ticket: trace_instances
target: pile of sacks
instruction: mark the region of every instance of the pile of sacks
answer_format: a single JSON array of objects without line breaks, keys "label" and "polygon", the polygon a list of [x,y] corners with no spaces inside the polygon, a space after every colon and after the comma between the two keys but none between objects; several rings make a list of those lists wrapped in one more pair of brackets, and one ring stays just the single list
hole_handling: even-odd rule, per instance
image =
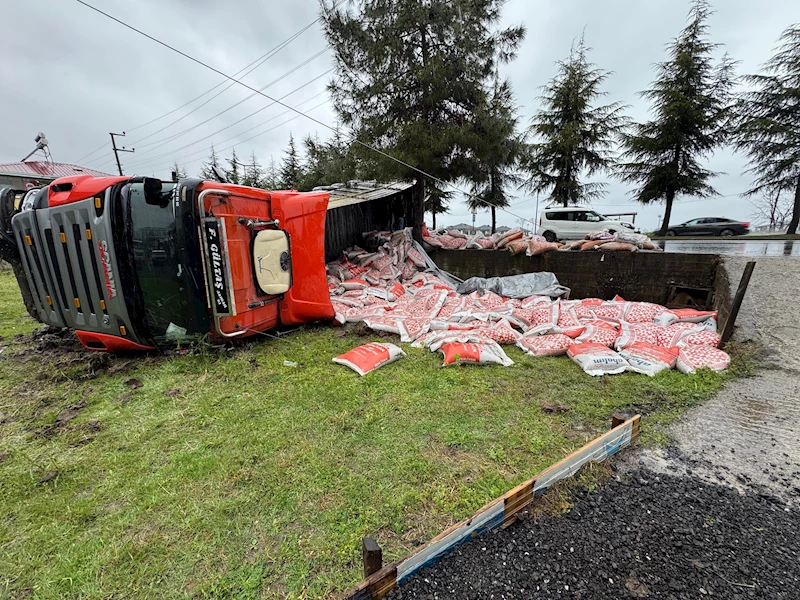
[{"label": "pile of sacks", "polygon": [[464,234],[456,230],[440,230],[436,232],[431,232],[423,225],[422,238],[431,247],[451,250],[468,249],[507,250],[514,254],[524,254],[531,256],[558,249],[563,245],[555,242],[547,242],[542,236],[527,236],[521,228],[514,228],[502,233],[497,233],[487,237],[480,232],[470,235]]},{"label": "pile of sacks", "polygon": [[618,296],[608,302],[600,299],[568,300],[542,296],[508,298],[489,291],[460,294],[456,291],[457,281],[435,267],[423,249],[412,240],[410,229],[385,235],[386,240],[376,253],[357,247],[346,250],[342,258],[327,265],[329,290],[337,324],[362,322],[372,330],[397,334],[402,342],[442,352],[446,364],[468,362],[509,366],[513,363],[501,346],[515,344],[531,356],[551,356],[567,354],[590,375],[601,375],[632,371],[651,375],[677,366],[682,372],[691,373],[702,366],[721,371],[730,365],[730,356],[717,348],[716,313],[687,309],[671,310],[656,304],[626,301]]},{"label": "pile of sacks", "polygon": [[653,243],[648,236],[628,231],[619,231],[611,234],[607,229],[589,234],[582,240],[570,241],[558,249],[564,251],[585,251],[589,250],[634,252],[638,250],[648,250],[663,251],[663,249]]}]

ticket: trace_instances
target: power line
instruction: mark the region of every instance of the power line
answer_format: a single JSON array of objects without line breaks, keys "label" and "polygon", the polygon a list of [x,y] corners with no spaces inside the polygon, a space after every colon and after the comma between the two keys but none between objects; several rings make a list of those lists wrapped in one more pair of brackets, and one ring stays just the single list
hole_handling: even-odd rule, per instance
[{"label": "power line", "polygon": [[[169,143],[170,142],[209,122],[236,107],[256,95],[251,93],[251,95],[195,125],[177,134],[150,144],[145,144],[144,147],[153,146],[150,150],[145,151],[145,153],[150,152]],[[261,88],[262,90],[267,88],[284,79],[326,52],[326,48],[290,70]],[[291,92],[290,94],[295,92],[307,85],[330,73],[333,69],[330,69],[305,83]],[[224,128],[221,131],[233,126],[246,119],[268,108],[272,103],[260,109]]]},{"label": "power line", "polygon": [[[239,142],[239,143],[243,143],[277,129],[299,118],[302,115],[296,115],[279,124],[266,130]],[[237,144],[232,144],[229,146],[218,149],[218,152],[221,153],[236,147]],[[328,103],[329,99],[314,106],[309,109],[309,112],[314,110]],[[177,162],[180,160],[185,160],[186,157],[174,160]],[[206,151],[204,150],[194,154],[204,153]],[[198,159],[194,158],[189,163],[193,162]]]},{"label": "power line", "polygon": [[[145,144],[144,147],[151,146],[151,148],[140,153],[140,155],[150,153],[159,148],[164,146],[195,129],[200,127],[248,100],[257,94],[254,93],[234,104],[199,123],[181,132],[149,144]],[[261,88],[263,90],[277,83],[320,56],[327,51],[327,47],[316,54],[288,71]],[[168,152],[177,152],[229,128],[234,126],[275,104],[273,103],[265,106],[225,127],[212,134],[185,146]],[[329,70],[307,82],[281,98],[282,99],[294,93],[305,86],[330,73],[332,69]]]},{"label": "power line", "polygon": [[[84,0],[76,0],[77,2],[94,11],[170,50],[199,65],[232,81],[294,112],[323,127],[335,132],[336,128],[274,98],[206,63],[164,42],[93,6]],[[470,197],[474,197],[480,202],[490,207],[494,206],[490,202],[464,191],[452,184],[428,173],[423,170],[387,153],[372,145],[353,137],[351,141],[375,152],[407,168],[443,185],[450,187]],[[524,221],[531,221],[504,208],[496,207],[496,208]]]},{"label": "power line", "polygon": [[[293,111],[285,111],[247,130],[225,139],[218,143],[223,144],[235,139],[239,141],[227,147],[219,148],[219,152],[223,152],[236,146],[258,137],[283,125],[301,116],[297,115],[291,119],[286,121],[275,127],[271,128],[240,141],[241,136],[253,131],[266,124]],[[147,159],[146,161],[132,164],[134,167],[138,165],[140,167],[158,162],[171,155],[171,153],[166,153],[158,157]],[[204,149],[187,154],[181,157],[171,158],[171,160],[181,161],[191,157],[199,156],[205,153],[206,149]],[[310,97],[297,106],[301,106],[326,93],[327,92],[323,91]],[[326,104],[330,100],[326,100],[308,110],[309,112]],[[192,160],[197,160],[193,157]]]},{"label": "power line", "polygon": [[[246,70],[248,71],[241,76],[245,77],[263,64],[269,59],[320,21],[322,18],[321,16],[296,32],[291,36],[256,59],[235,73],[234,76],[238,76]],[[226,83],[223,81],[190,100],[182,105],[146,122],[126,130],[128,133],[147,126],[160,120],[188,106]],[[84,160],[111,145],[107,141],[98,147],[74,162],[79,164]],[[226,91],[235,84],[232,81],[227,87],[207,101],[180,119],[178,121],[200,108]],[[177,122],[177,120],[171,124],[152,134],[135,142],[136,143],[152,136]],[[331,7],[334,9],[346,0],[339,0]]]}]

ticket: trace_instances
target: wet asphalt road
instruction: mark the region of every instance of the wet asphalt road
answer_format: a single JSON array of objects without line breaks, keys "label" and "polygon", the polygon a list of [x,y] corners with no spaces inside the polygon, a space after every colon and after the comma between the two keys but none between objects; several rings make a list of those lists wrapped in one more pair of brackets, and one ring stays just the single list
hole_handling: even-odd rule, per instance
[{"label": "wet asphalt road", "polygon": [[678,239],[660,240],[654,242],[668,252],[710,254],[717,254],[731,256],[746,256],[750,257],[765,256],[786,256],[800,258],[800,240],[781,240],[777,241],[757,240],[749,240],[745,237],[733,238],[729,241],[711,240],[682,240]]}]

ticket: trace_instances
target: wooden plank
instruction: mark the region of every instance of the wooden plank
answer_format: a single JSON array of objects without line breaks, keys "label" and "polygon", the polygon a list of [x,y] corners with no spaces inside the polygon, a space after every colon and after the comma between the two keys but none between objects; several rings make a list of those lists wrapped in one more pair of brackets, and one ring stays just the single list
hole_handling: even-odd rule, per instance
[{"label": "wooden plank", "polygon": [[745,267],[735,296],[718,344],[718,348],[723,348],[730,339],[732,335],[736,319],[749,284],[750,279],[756,263],[755,261],[749,261]]},{"label": "wooden plank", "polygon": [[373,538],[362,538],[362,556],[364,572],[365,579],[382,568],[382,551],[380,547]]}]

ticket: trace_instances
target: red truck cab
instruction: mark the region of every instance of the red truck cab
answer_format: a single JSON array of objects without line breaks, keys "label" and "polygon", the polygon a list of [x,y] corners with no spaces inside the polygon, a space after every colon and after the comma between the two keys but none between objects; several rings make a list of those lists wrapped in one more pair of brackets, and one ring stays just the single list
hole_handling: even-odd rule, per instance
[{"label": "red truck cab", "polygon": [[88,175],[58,179],[46,188],[29,193],[10,221],[36,309],[42,322],[75,329],[83,345],[92,349],[114,351],[169,346],[209,334],[217,339],[249,336],[282,325],[329,319],[334,315],[328,293],[324,259],[325,224],[328,192],[269,191],[236,185],[189,179],[174,183],[139,177],[93,177]]}]

